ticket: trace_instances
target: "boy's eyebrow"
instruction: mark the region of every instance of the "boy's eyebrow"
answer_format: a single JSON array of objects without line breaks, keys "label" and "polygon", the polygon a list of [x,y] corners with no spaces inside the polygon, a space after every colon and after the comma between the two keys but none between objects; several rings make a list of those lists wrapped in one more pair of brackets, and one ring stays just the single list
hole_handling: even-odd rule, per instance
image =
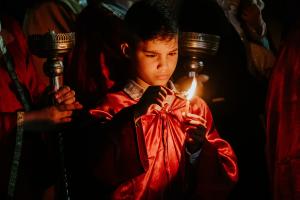
[{"label": "boy's eyebrow", "polygon": [[176,48],[170,51],[171,52],[178,51],[178,48]]},{"label": "boy's eyebrow", "polygon": [[143,52],[148,53],[157,53],[157,51],[152,51],[146,50],[142,50]]},{"label": "boy's eyebrow", "polygon": [[[156,51],[146,50],[142,50],[143,52],[148,53],[159,53]],[[170,51],[171,52],[178,51],[178,48],[176,48]]]}]

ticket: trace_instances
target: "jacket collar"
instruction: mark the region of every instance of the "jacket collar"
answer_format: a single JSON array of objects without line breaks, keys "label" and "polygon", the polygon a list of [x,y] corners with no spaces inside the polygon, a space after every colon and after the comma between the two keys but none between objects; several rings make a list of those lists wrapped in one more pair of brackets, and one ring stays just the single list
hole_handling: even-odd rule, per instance
[{"label": "jacket collar", "polygon": [[[130,80],[125,86],[123,89],[124,92],[128,95],[134,100],[136,100],[140,99],[145,91],[145,88],[142,87],[137,83],[133,80]],[[174,92],[174,93],[178,93],[178,92],[175,87],[172,81],[168,81],[167,85],[167,89],[168,88]]]}]

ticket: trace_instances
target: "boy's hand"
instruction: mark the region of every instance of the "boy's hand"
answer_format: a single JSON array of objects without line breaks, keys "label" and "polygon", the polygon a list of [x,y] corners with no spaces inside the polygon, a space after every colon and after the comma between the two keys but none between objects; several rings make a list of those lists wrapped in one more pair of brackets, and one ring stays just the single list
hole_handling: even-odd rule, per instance
[{"label": "boy's hand", "polygon": [[161,107],[163,107],[163,103],[168,93],[168,91],[164,88],[161,86],[149,86],[139,101],[136,105],[137,111],[139,115],[142,115],[146,113],[151,105],[156,104]]},{"label": "boy's hand", "polygon": [[188,151],[193,154],[194,153],[199,150],[202,146],[204,141],[205,141],[205,135],[207,127],[206,126],[206,121],[203,117],[190,113],[183,113],[183,119],[187,126],[186,125],[185,131],[187,135],[186,138],[186,142]]}]

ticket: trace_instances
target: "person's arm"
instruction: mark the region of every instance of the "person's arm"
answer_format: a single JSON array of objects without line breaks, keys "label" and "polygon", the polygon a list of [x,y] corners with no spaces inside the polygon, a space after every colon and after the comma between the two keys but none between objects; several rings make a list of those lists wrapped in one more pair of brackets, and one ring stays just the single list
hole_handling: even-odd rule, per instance
[{"label": "person's arm", "polygon": [[[3,80],[1,83],[2,94],[0,99],[2,104],[0,115],[0,139],[9,134],[14,134],[18,125],[21,126],[23,131],[30,131],[33,129],[38,129],[35,127],[40,127],[40,131],[47,131],[48,127],[44,127],[38,122],[43,121],[53,122],[54,127],[63,117],[66,121],[66,114],[70,114],[74,109],[78,109],[82,106],[78,103],[75,103],[75,95],[74,91],[71,91],[69,87],[64,87],[56,93],[58,102],[58,106],[39,106],[41,109],[24,112],[19,104],[17,97],[18,97],[10,83],[11,79],[6,70],[5,63],[1,64],[1,76]],[[28,93],[28,99],[30,99],[33,106],[37,108],[37,104],[45,87],[45,85],[40,82],[32,64],[30,61],[26,62],[26,56],[28,52],[26,40],[18,23],[14,20],[8,17],[4,17],[2,26],[1,35],[4,39],[4,47],[2,47],[1,52],[4,49],[11,54],[13,61],[15,65],[14,68],[20,82]],[[32,127],[27,125],[31,123]]]},{"label": "person's arm", "polygon": [[5,112],[0,112],[0,139],[4,137],[5,135],[13,133],[15,129],[19,126],[24,131],[37,132],[48,131],[57,128],[59,124],[65,123],[71,121],[71,117],[73,110],[77,110],[82,108],[81,104],[75,101],[75,92],[68,87],[64,87],[55,93],[55,98],[58,105],[49,106],[42,108],[38,110],[29,111]]},{"label": "person's arm", "polygon": [[53,95],[55,105],[47,106],[37,110],[26,112],[24,112],[24,131],[48,131],[57,128],[60,124],[70,122],[72,119],[72,114],[74,110],[82,109],[82,105],[76,101],[75,95],[75,91],[71,90],[68,86],[64,86],[57,91]]},{"label": "person's arm", "polygon": [[232,148],[229,143],[222,139],[219,135],[213,123],[213,119],[208,107],[203,100],[196,98],[194,104],[193,109],[193,113],[203,117],[206,121],[206,128],[205,137],[202,143],[201,148],[201,152],[198,158],[195,163],[191,164],[187,164],[188,168],[187,168],[190,180],[189,194],[190,194],[192,199],[225,199],[235,183],[238,179],[238,171],[237,160]]}]

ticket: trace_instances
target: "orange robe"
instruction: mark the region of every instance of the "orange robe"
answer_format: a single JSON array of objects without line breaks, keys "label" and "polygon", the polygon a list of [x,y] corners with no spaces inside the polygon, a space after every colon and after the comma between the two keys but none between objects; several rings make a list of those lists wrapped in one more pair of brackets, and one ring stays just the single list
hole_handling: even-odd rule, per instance
[{"label": "orange robe", "polygon": [[[98,117],[106,117],[108,120],[102,132],[98,131],[96,138],[92,141],[102,149],[98,149],[98,160],[94,161],[93,170],[94,175],[102,185],[109,185],[113,188],[112,193],[108,197],[114,199],[217,199],[225,199],[232,186],[238,180],[238,169],[235,155],[230,145],[224,140],[220,138],[218,133],[213,124],[212,116],[207,106],[202,99],[196,98],[192,101],[190,107],[192,113],[203,116],[207,121],[206,140],[196,161],[192,165],[189,161],[185,146],[186,133],[184,131],[186,126],[183,122],[182,114],[186,109],[186,100],[175,94],[167,97],[170,101],[166,109],[149,111],[144,115],[137,119],[135,119],[133,110],[135,105],[138,101],[142,94],[131,82],[124,90],[117,92],[108,94],[102,104],[96,109],[89,111],[94,115]],[[104,145],[98,145],[101,140]]]}]

